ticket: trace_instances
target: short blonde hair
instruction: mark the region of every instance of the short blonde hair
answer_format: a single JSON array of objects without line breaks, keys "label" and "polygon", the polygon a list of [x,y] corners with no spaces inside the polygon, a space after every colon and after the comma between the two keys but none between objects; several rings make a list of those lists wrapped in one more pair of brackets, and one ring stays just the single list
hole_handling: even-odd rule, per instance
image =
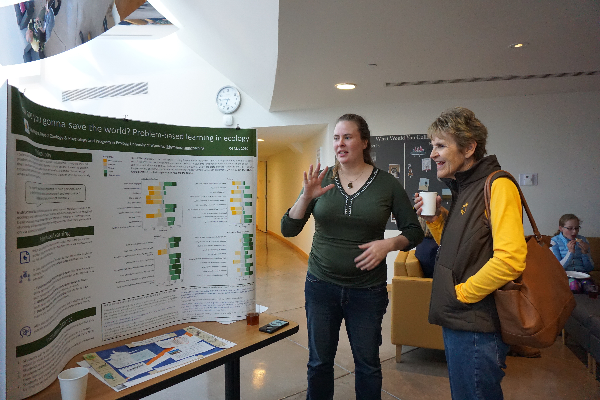
[{"label": "short blonde hair", "polygon": [[488,133],[487,129],[475,115],[471,110],[461,107],[455,107],[444,111],[430,126],[428,130],[428,137],[430,140],[441,135],[451,135],[455,140],[459,149],[465,150],[470,143],[474,142],[476,146],[473,156],[476,162],[480,160],[487,154],[486,145]]}]

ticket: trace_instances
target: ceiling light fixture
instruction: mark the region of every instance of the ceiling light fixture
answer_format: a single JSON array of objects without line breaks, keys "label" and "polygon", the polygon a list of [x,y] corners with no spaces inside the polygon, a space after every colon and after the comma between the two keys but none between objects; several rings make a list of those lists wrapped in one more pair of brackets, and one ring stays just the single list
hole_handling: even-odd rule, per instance
[{"label": "ceiling light fixture", "polygon": [[356,86],[356,84],[350,83],[339,83],[335,85],[337,89],[344,90],[350,90],[355,88]]},{"label": "ceiling light fixture", "polygon": [[524,42],[522,43],[516,43],[509,45],[509,48],[514,49],[522,48],[527,46],[529,44]]},{"label": "ceiling light fixture", "polygon": [[264,139],[259,139],[261,138],[257,139],[258,142],[264,142]]}]

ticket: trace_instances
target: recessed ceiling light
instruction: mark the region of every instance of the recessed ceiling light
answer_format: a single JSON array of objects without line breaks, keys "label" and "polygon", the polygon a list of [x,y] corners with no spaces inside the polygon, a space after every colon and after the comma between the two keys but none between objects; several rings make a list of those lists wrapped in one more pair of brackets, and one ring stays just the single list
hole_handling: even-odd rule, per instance
[{"label": "recessed ceiling light", "polygon": [[527,46],[529,44],[525,42],[521,43],[516,43],[509,45],[509,48],[514,49],[522,48]]},{"label": "recessed ceiling light", "polygon": [[257,141],[262,142],[265,140],[263,139],[259,139],[261,138],[257,139]]},{"label": "recessed ceiling light", "polygon": [[336,87],[337,88],[341,90],[350,90],[355,88],[356,86],[356,84],[350,83],[339,83],[335,85]]}]

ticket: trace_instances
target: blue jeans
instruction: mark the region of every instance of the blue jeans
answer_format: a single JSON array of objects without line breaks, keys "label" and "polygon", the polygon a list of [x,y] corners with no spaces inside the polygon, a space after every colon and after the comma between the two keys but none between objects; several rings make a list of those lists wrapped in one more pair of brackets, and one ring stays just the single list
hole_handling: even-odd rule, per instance
[{"label": "blue jeans", "polygon": [[443,327],[443,336],[451,389],[452,398],[456,400],[503,400],[501,381],[505,374],[503,369],[506,368],[505,360],[510,347],[503,342],[500,333],[485,333],[453,330]]},{"label": "blue jeans", "polygon": [[379,347],[382,342],[382,320],[388,304],[388,295],[385,283],[369,288],[348,288],[319,280],[308,272],[305,284],[305,302],[309,343],[308,382],[307,400],[333,399],[334,389],[334,361],[337,349],[341,324],[344,319],[355,364],[355,391],[357,400],[374,400],[381,399],[382,375],[379,354]]}]

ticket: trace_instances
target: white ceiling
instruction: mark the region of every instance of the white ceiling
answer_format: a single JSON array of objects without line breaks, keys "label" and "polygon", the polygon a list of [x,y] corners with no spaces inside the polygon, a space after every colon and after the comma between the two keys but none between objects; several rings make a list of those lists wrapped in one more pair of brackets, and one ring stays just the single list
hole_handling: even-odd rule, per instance
[{"label": "white ceiling", "polygon": [[[443,98],[490,97],[590,90],[600,90],[600,75],[555,78],[392,87],[386,87],[386,83],[534,75],[600,71],[600,6],[597,0],[492,1],[478,0],[337,0],[259,0],[248,2],[233,0],[191,0],[184,5],[178,0],[160,0],[182,26],[191,47],[268,110],[277,111],[396,102],[424,101]],[[333,84],[345,81],[357,83],[357,89],[347,92],[336,90]],[[530,43],[522,49],[509,49],[508,45],[520,42]]]},{"label": "white ceiling", "polygon": [[[289,1],[280,1],[278,65],[271,111],[326,107],[330,105],[350,106],[360,103],[423,101],[443,98],[490,97],[587,90],[600,90],[600,74],[591,77],[557,78],[395,87],[386,87],[386,83],[478,78],[514,75],[519,76],[600,70],[600,8],[597,0],[554,0],[534,1],[512,0],[495,1],[473,0],[450,1],[440,0],[370,0],[325,1],[319,0]],[[354,92],[341,95],[332,85],[346,81],[358,84]],[[528,47],[510,50],[509,44],[528,41]]]},{"label": "white ceiling", "polygon": [[[298,110],[386,103],[416,102],[452,98],[475,98],[600,90],[600,6],[597,0],[492,1],[478,0],[447,1],[443,0],[259,0],[248,2],[233,0],[192,0],[184,2],[177,0],[154,0],[152,4],[182,28],[180,36],[189,46],[265,108],[271,111]],[[385,86],[390,83],[515,76],[521,77],[534,75],[529,79],[396,86]],[[542,75],[594,71],[596,75],[538,78]],[[338,91],[333,85],[339,82],[354,82],[358,87],[351,91]],[[297,131],[299,139],[317,132],[298,126]],[[262,136],[281,137],[280,130],[263,130]],[[511,43],[528,42],[525,48],[509,49]]]}]

